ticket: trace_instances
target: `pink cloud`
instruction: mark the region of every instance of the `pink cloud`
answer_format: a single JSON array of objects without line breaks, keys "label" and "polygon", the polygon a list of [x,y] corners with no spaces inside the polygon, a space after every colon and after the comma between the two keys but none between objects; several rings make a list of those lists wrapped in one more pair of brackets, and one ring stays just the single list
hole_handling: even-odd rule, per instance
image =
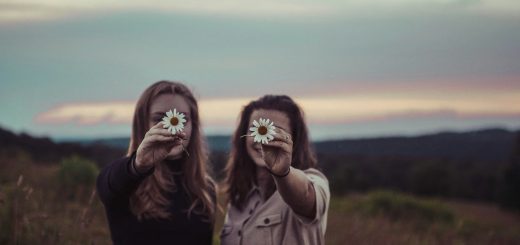
[{"label": "pink cloud", "polygon": [[[322,125],[352,123],[397,120],[433,119],[437,118],[448,119],[452,118],[465,120],[490,119],[511,119],[520,117],[520,108],[513,106],[520,104],[520,91],[498,93],[484,93],[478,92],[462,94],[458,92],[446,93],[441,97],[427,93],[411,94],[388,94],[383,96],[379,94],[350,95],[335,97],[294,98],[302,107],[310,124]],[[128,101],[109,101],[105,102],[95,102],[71,103],[59,105],[37,115],[34,121],[44,124],[67,124],[86,125],[109,124],[130,124],[134,113],[134,102]],[[204,126],[234,127],[242,106],[249,102],[252,98],[219,98],[221,99],[200,100],[200,113]]]},{"label": "pink cloud", "polygon": [[90,125],[106,123],[111,124],[126,124],[130,122],[134,111],[134,103],[121,101],[122,102],[97,102],[75,103],[65,104],[59,105],[37,115],[35,119],[36,123],[53,124],[62,124],[69,123],[81,125]]}]

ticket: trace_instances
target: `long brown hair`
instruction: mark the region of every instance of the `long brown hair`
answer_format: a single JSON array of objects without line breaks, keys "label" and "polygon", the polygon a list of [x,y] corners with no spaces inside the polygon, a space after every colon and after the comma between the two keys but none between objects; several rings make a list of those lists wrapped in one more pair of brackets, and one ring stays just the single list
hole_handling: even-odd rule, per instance
[{"label": "long brown hair", "polygon": [[[186,100],[190,108],[190,119],[192,123],[192,132],[187,150],[189,157],[184,157],[182,167],[184,176],[182,184],[192,201],[188,214],[190,215],[192,211],[198,214],[205,214],[213,222],[215,210],[215,204],[210,192],[215,192],[215,186],[208,172],[206,164],[208,160],[207,148],[205,140],[202,135],[197,102],[190,90],[183,83],[168,81],[160,81],[153,84],[145,90],[136,104],[133,122],[131,139],[129,144],[128,153],[128,157],[137,150],[149,128],[150,106],[154,98],[162,94],[169,94],[183,96]],[[130,199],[130,207],[133,213],[137,216],[139,220],[153,218],[171,218],[171,214],[166,210],[170,204],[166,194],[177,188],[173,180],[174,176],[165,164],[156,164],[153,174],[144,179]]]},{"label": "long brown hair", "polygon": [[289,118],[292,132],[290,132],[294,143],[292,156],[293,162],[292,167],[304,170],[316,166],[317,162],[314,152],[311,148],[309,140],[308,130],[304,118],[304,113],[300,108],[289,96],[283,95],[266,95],[256,100],[251,102],[242,109],[239,121],[238,126],[232,138],[232,147],[229,159],[226,166],[226,174],[225,185],[227,194],[230,201],[235,207],[242,208],[243,203],[246,201],[247,194],[251,189],[253,184],[256,179],[256,165],[247,152],[245,137],[240,137],[247,133],[250,126],[249,122],[252,112],[259,109],[276,110],[285,113]]}]

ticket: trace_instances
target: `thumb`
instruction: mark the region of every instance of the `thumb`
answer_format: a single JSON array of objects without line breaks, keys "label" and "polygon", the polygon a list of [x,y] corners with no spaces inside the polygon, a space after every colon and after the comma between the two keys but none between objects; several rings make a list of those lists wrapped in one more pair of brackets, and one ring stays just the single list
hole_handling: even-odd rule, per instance
[{"label": "thumb", "polygon": [[261,158],[263,162],[263,164],[270,169],[272,167],[270,163],[271,162],[267,160],[267,155],[264,149],[264,148],[263,144],[260,149]]}]

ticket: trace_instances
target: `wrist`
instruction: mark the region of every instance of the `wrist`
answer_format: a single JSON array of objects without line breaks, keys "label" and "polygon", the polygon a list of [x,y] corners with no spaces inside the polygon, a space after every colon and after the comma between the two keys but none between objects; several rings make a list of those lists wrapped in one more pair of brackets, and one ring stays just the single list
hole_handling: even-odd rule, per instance
[{"label": "wrist", "polygon": [[289,166],[286,171],[280,174],[276,173],[274,173],[271,169],[267,168],[268,172],[273,176],[277,178],[283,178],[287,176],[288,176],[291,171],[291,166]]},{"label": "wrist", "polygon": [[132,170],[133,170],[135,174],[140,175],[144,175],[149,173],[155,167],[149,167],[142,164],[135,158],[131,163]]}]

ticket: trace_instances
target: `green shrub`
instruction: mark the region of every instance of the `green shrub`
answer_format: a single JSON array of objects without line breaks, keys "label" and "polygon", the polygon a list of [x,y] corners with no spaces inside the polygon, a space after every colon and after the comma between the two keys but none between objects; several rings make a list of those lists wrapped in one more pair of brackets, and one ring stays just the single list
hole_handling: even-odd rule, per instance
[{"label": "green shrub", "polygon": [[66,194],[68,199],[72,199],[83,196],[88,194],[93,187],[95,183],[99,171],[95,163],[91,161],[82,158],[78,156],[72,156],[62,160],[60,168],[58,172],[58,189],[62,190]]},{"label": "green shrub", "polygon": [[354,208],[364,214],[372,216],[381,215],[389,218],[393,220],[400,220],[413,222],[426,225],[429,225],[436,222],[452,225],[455,221],[454,212],[440,202],[431,200],[419,199],[409,195],[390,191],[377,191],[369,194],[355,205]]}]

